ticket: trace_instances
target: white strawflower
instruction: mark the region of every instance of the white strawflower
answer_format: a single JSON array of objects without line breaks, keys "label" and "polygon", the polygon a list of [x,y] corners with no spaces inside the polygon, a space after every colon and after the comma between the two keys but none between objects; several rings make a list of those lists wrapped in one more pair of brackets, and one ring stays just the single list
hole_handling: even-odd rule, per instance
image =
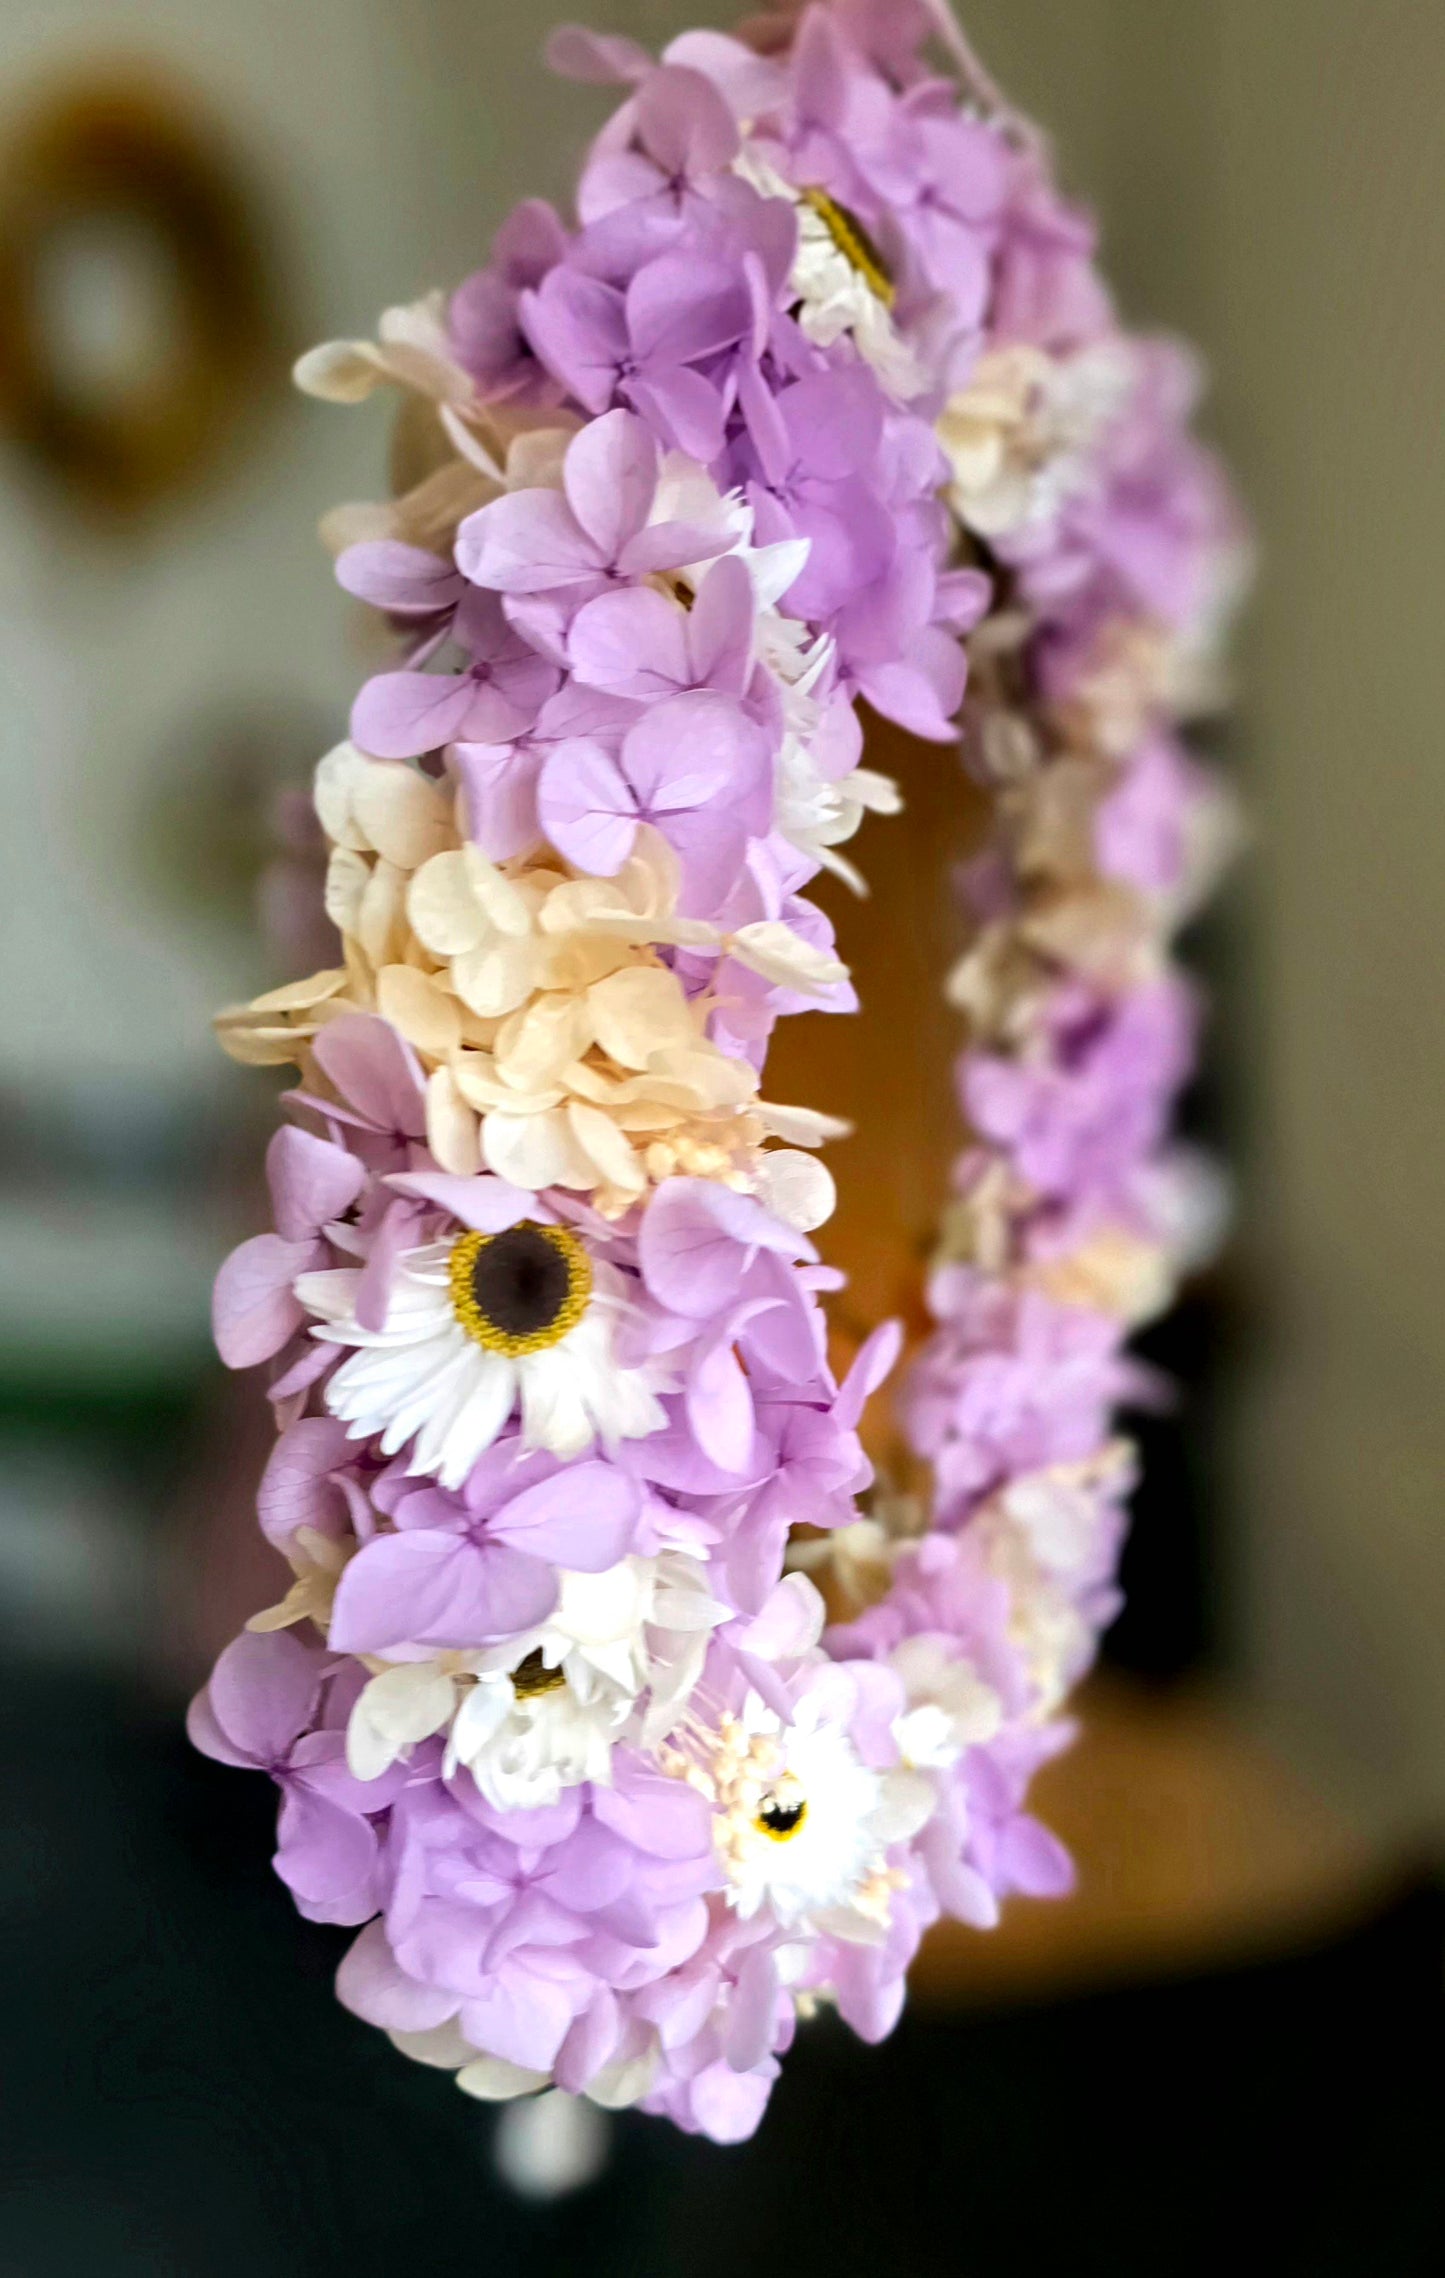
[{"label": "white strawflower", "polygon": [[496,1235],[470,1232],[406,1252],[397,1261],[382,1328],[365,1329],[355,1316],[359,1271],[345,1268],[300,1276],[296,1294],[322,1324],[313,1333],[322,1340],[355,1349],[325,1386],[326,1404],[356,1438],[379,1437],[383,1455],[413,1444],[409,1468],[456,1489],[520,1406],[523,1443],[570,1459],[600,1439],[606,1447],[651,1433],[664,1424],[655,1370],[621,1365],[614,1356],[615,1331],[628,1306],[621,1277],[567,1228],[525,1222]]}]

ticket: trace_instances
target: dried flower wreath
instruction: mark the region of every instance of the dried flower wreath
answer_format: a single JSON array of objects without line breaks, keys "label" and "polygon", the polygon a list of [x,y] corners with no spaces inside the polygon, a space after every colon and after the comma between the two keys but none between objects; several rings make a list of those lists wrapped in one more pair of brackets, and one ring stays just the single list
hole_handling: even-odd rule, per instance
[{"label": "dried flower wreath", "polygon": [[[400,658],[368,683],[315,781],[338,961],[221,1019],[236,1058],[301,1070],[267,1157],[276,1229],[243,1244],[219,1274],[215,1333],[230,1366],[268,1363],[279,1434],[258,1509],[295,1582],[224,1654],[191,1715],[197,1745],[280,1785],[278,1870],[308,1918],[361,1927],[339,1970],[341,2000],[481,2098],[553,2084],[732,2142],[755,2129],[799,2018],[826,2001],[869,2040],[893,2027],[922,1932],[945,1911],[985,1930],[1010,1892],[1063,1893],[1069,1858],[1024,1806],[1031,1773],[1070,1737],[1057,1713],[1109,1617],[1132,1458],[1110,1420],[1137,1375],[1123,1348],[1208,1233],[1212,1185],[1167,1134],[1196,1019],[1167,943],[1213,867],[1223,803],[1174,730],[1205,698],[1244,548],[1221,475],[1187,430],[1197,376],[1178,347],[1123,333],[1095,268],[1092,228],[1053,188],[1040,138],[1003,105],[940,4],[835,0],[646,52],[574,29],[552,41],[558,69],[626,89],[582,171],[575,227],[527,201],[458,291],[384,316],[378,343],[335,342],[301,359],[300,385],[340,403],[400,390],[420,455],[414,488],[328,518],[338,580],[391,621]],[[871,1478],[856,1427],[900,1340],[878,1329],[839,1384],[829,1370],[820,1297],[840,1284],[809,1239],[831,1212],[827,1117],[762,1096],[764,1048],[781,1015],[856,1003],[826,920],[804,891],[868,813],[894,809],[894,786],[862,764],[861,703],[920,737],[954,744],[996,795],[992,842],[967,875],[974,944],[949,985],[969,1024],[957,1082],[969,1132],[928,1293],[937,1328],[905,1382],[904,1419],[935,1492],[910,1533],[856,1507]],[[941,40],[963,88],[923,60]]]}]

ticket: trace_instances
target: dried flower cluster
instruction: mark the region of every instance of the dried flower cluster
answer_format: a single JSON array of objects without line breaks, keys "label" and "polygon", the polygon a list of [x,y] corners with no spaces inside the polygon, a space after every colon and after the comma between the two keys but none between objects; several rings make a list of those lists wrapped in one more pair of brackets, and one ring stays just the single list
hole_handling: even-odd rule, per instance
[{"label": "dried flower cluster", "polygon": [[[626,40],[559,34],[558,67],[624,89],[582,172],[574,224],[529,201],[461,287],[301,360],[300,384],[335,401],[401,396],[414,487],[327,518],[339,581],[389,622],[396,647],[315,778],[334,960],[220,1022],[236,1057],[300,1071],[267,1160],[276,1221],[221,1269],[215,1332],[230,1366],[267,1365],[279,1434],[258,1507],[294,1582],[223,1655],[191,1718],[199,1747],[268,1772],[282,1790],[277,1867],[307,1917],[358,1927],[338,1981],[343,2001],[483,2098],[553,2084],[732,2141],[755,2128],[799,2016],[826,1999],[869,2039],[891,2029],[921,1934],[944,1911],[984,1929],[1009,1893],[1067,1889],[1069,1860],[1024,1806],[1031,1772],[1069,1737],[1056,1714],[1108,1618],[1131,1461],[1110,1420],[1135,1379],[1123,1346],[1207,1234],[1211,1188],[1167,1137],[1195,1020],[1166,944],[1212,867],[1222,805],[1174,731],[1204,691],[1243,548],[1221,477],[1187,431],[1195,380],[1179,350],[1123,334],[1095,269],[1090,225],[1056,193],[1035,138],[978,86],[938,77],[924,51],[947,22],[922,0],[837,0],[674,41],[659,63]],[[762,1096],[765,1047],[780,1016],[856,1002],[809,883],[894,792],[862,759],[861,704],[963,757],[996,791],[996,833],[967,881],[977,933],[950,987],[969,1024],[958,1089],[970,1133],[929,1294],[939,1327],[906,1382],[906,1423],[936,1490],[911,1522],[861,1516],[860,1411],[897,1356],[896,1330],[876,1331],[840,1386],[829,1368],[820,1298],[839,1283],[810,1240],[831,1212],[827,1117]]]}]

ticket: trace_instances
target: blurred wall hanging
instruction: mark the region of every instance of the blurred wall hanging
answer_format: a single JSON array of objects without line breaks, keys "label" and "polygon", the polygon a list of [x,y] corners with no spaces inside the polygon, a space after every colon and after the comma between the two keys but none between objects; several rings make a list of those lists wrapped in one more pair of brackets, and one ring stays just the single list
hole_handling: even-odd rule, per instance
[{"label": "blurred wall hanging", "polygon": [[[276,1228],[241,1245],[218,1275],[214,1324],[229,1366],[267,1366],[279,1432],[258,1507],[291,1585],[223,1654],[191,1717],[197,1745],[226,1763],[267,1768],[282,1790],[277,1868],[308,1917],[357,1928],[337,1983],[348,2006],[485,2100],[554,2088],[734,2142],[757,2126],[794,2031],[824,2002],[869,2040],[892,2029],[922,1934],[944,1914],[987,1931],[1011,1894],[1063,1895],[1071,1861],[1026,1806],[1032,1773],[1072,1737],[1060,1712],[1110,1621],[1134,1458],[1116,1412],[1146,1381],[1127,1347],[1217,1233],[1216,1182],[1170,1133],[1198,1011],[1172,942],[1217,865],[1228,801],[1177,731],[1206,697],[1245,555],[1227,482],[1193,435],[1194,365],[1176,346],[1125,332],[1039,138],[981,71],[942,0],[837,0],[646,50],[573,29],[553,40],[557,67],[621,93],[581,175],[576,225],[528,200],[465,282],[301,358],[299,384],[342,404],[388,389],[411,407],[401,495],[327,517],[339,583],[389,622],[395,644],[314,780],[339,957],[220,1019],[235,1058],[301,1072],[267,1156]],[[773,1029],[858,1005],[815,881],[864,887],[843,843],[900,804],[863,736],[933,745],[925,826],[970,848],[956,884],[970,945],[947,983],[966,1038],[947,1081],[918,1061],[951,1048],[900,987],[882,917],[865,983],[890,1010],[854,1103],[885,1163],[910,1091],[965,1109],[900,1404],[901,1479],[877,1481],[859,1433],[903,1340],[874,1310],[899,1264],[859,1277],[857,1329],[827,1359],[835,1187],[815,1151],[847,1125],[762,1087]],[[900,927],[917,885],[895,858]]]},{"label": "blurred wall hanging", "polygon": [[83,509],[111,518],[145,514],[203,482],[262,410],[280,400],[282,288],[269,231],[245,172],[228,156],[226,136],[189,90],[138,62],[75,72],[34,93],[11,113],[0,141],[0,435]]}]

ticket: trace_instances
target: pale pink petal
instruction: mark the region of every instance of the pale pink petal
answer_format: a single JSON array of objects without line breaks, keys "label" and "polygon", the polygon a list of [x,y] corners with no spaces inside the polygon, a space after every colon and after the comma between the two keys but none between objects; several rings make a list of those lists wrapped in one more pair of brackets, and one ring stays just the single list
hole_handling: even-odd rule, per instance
[{"label": "pale pink petal", "polygon": [[602,744],[580,737],[557,745],[544,764],[538,783],[538,815],[549,840],[578,868],[603,877],[615,875],[629,856],[636,835],[637,808],[635,799],[616,761]]},{"label": "pale pink petal", "polygon": [[330,1417],[302,1417],[281,1434],[265,1468],[258,1491],[257,1513],[263,1531],[271,1542],[283,1548],[301,1526],[338,1538],[345,1530],[345,1503],[331,1476],[355,1457],[343,1423]]},{"label": "pale pink petal", "polygon": [[655,699],[671,695],[690,684],[687,616],[681,605],[650,586],[607,592],[586,603],[572,623],[568,642],[569,658],[577,678],[595,688],[635,699]]},{"label": "pale pink petal", "polygon": [[307,1317],[292,1288],[297,1276],[325,1263],[325,1245],[310,1241],[287,1241],[277,1234],[264,1234],[243,1243],[224,1262],[216,1278],[212,1307],[213,1334],[220,1357],[229,1368],[247,1368],[272,1357]]},{"label": "pale pink petal", "polygon": [[666,175],[676,177],[716,172],[728,166],[741,147],[737,123],[723,98],[702,73],[667,63],[644,80],[635,99],[638,130],[642,144]]},{"label": "pale pink petal", "polygon": [[578,523],[606,562],[615,561],[626,541],[644,526],[657,484],[657,447],[641,421],[621,408],[593,421],[576,436],[568,448],[563,473],[566,496]]},{"label": "pale pink petal", "polygon": [[420,1065],[410,1047],[379,1016],[350,1012],[327,1024],[314,1041],[313,1058],[342,1097],[381,1131],[419,1139],[425,1136],[424,1081]]},{"label": "pale pink petal", "polygon": [[602,1572],[627,1555],[642,1501],[637,1485],[613,1465],[596,1460],[569,1464],[555,1476],[523,1491],[492,1518],[488,1532],[556,1565],[584,1572]]},{"label": "pale pink petal", "polygon": [[457,539],[457,560],[465,575],[476,584],[507,594],[533,594],[594,579],[606,559],[579,525],[566,499],[557,492],[539,489],[520,491],[491,502],[461,522]]},{"label": "pale pink petal", "polygon": [[716,387],[700,373],[681,364],[673,366],[655,365],[645,375],[627,381],[628,398],[677,449],[707,465],[721,452],[725,431],[724,406]]}]

